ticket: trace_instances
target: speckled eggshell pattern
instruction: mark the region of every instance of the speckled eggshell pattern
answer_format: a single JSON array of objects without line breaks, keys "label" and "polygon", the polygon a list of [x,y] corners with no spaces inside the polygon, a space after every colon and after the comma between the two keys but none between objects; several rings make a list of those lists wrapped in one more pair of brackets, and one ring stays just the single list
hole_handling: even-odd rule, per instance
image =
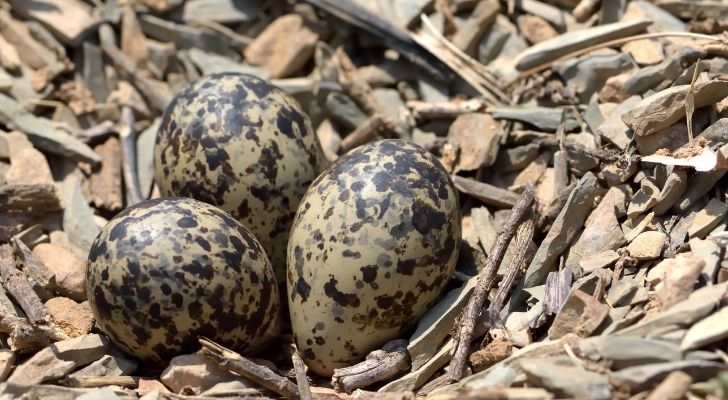
[{"label": "speckled eggshell pattern", "polygon": [[126,352],[140,359],[159,365],[176,355],[195,351],[199,348],[198,337],[204,336],[245,354],[259,349],[279,333],[280,324],[278,288],[271,265],[262,247],[249,230],[221,210],[201,202],[184,198],[162,198],[143,202],[127,209],[111,220],[98,235],[89,252],[87,275],[87,292],[92,311],[102,331]]},{"label": "speckled eggshell pattern", "polygon": [[155,179],[163,196],[190,197],[217,206],[227,212],[252,231],[262,244],[271,260],[278,280],[284,284],[286,247],[289,230],[299,202],[310,184],[325,167],[326,161],[308,117],[295,99],[276,87],[255,77],[234,73],[222,73],[204,77],[176,96],[165,112],[155,143]]},{"label": "speckled eggshell pattern", "polygon": [[406,331],[437,301],[453,270],[459,253],[461,232],[459,204],[452,181],[437,159],[418,146],[401,140],[384,140],[359,147],[340,158],[314,181],[302,201],[293,224],[288,247],[287,289],[292,327],[296,342],[304,360],[312,372],[329,377],[334,369],[353,365],[375,349]]}]

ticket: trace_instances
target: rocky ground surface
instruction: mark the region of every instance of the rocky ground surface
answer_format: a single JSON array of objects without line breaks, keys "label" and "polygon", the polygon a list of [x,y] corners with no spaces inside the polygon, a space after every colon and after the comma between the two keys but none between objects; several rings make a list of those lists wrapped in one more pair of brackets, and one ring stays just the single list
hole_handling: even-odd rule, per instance
[{"label": "rocky ground surface", "polygon": [[[265,0],[10,0],[0,4],[0,333],[0,398],[97,399],[325,398],[542,399],[560,398],[631,399],[727,398],[728,288],[726,174],[728,170],[728,41],[721,33],[728,24],[728,5],[725,1],[474,0],[311,0],[300,2]],[[266,78],[297,98],[311,118],[327,158],[332,161],[355,146],[382,138],[408,138],[435,154],[452,175],[462,200],[463,247],[448,293],[409,335],[389,344],[362,365],[338,371],[332,381],[305,372],[288,333],[261,358],[247,359],[207,342],[203,351],[174,358],[164,370],[154,370],[117,350],[96,327],[85,292],[86,257],[93,238],[113,215],[142,199],[159,196],[153,182],[153,143],[164,109],[175,94],[201,76],[229,70]]]}]

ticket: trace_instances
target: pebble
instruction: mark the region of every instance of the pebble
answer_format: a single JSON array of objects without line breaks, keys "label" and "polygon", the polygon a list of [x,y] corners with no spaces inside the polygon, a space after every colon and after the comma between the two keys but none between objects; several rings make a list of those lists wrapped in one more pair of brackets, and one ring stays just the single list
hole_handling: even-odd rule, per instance
[{"label": "pebble", "polygon": [[55,297],[48,300],[44,305],[56,325],[71,338],[76,337],[90,333],[94,322],[94,318],[88,302],[84,302],[80,304],[71,299],[64,297]]},{"label": "pebble", "polygon": [[534,385],[552,390],[556,396],[564,398],[587,398],[597,400],[602,399],[606,400],[613,398],[608,376],[588,371],[583,368],[576,366],[544,359],[527,359],[521,361],[519,365],[526,375],[528,382]]},{"label": "pebble", "polygon": [[288,14],[278,18],[266,27],[246,48],[244,52],[245,60],[250,64],[263,67],[270,72],[272,78],[283,78],[291,75],[301,68],[309,60],[313,54],[319,35],[300,15]]},{"label": "pebble", "polygon": [[665,233],[657,231],[648,231],[640,234],[627,246],[627,250],[630,256],[638,260],[650,260],[658,258],[661,255],[669,237]]},{"label": "pebble", "polygon": [[713,197],[706,206],[697,213],[693,222],[688,230],[689,237],[693,238],[697,237],[702,239],[722,222],[728,210],[728,204],[725,203]]},{"label": "pebble", "polygon": [[582,337],[588,337],[596,330],[609,313],[610,308],[593,297],[580,290],[572,290],[556,316],[552,325],[548,332],[548,337],[553,340],[563,337],[569,333],[573,333]]},{"label": "pebble", "polygon": [[60,246],[48,243],[40,243],[32,251],[55,276],[56,282],[59,286],[58,291],[63,295],[77,301],[82,301],[86,300],[85,276],[86,267],[85,262],[78,258],[68,249]]},{"label": "pebble", "polygon": [[160,377],[160,381],[175,393],[182,393],[183,389],[187,393],[192,393],[199,394],[211,388],[218,383],[237,380],[246,384],[246,386],[251,387],[244,379],[221,368],[214,363],[203,356],[204,355],[196,354],[182,355],[173,358],[166,369],[162,373]]}]

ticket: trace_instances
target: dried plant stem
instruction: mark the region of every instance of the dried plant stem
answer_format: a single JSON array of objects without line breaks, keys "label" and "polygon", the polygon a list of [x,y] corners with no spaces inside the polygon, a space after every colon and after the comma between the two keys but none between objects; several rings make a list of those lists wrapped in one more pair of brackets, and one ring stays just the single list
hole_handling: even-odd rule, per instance
[{"label": "dried plant stem", "polygon": [[299,399],[299,393],[298,387],[286,378],[279,375],[267,367],[255,363],[230,350],[207,339],[201,338],[198,340],[202,346],[200,353],[217,363],[223,368],[235,373],[258,384],[262,387],[278,394],[287,399]]},{"label": "dried plant stem", "polygon": [[292,364],[293,364],[296,377],[296,380],[299,391],[300,400],[311,400],[312,396],[306,372],[304,363],[299,354],[297,348],[292,355]]},{"label": "dried plant stem", "polygon": [[365,361],[350,367],[335,369],[332,378],[332,386],[338,391],[343,391],[350,393],[356,389],[365,387],[377,382],[390,379],[402,372],[410,368],[411,362],[409,354],[407,350],[408,341],[403,339],[398,339],[386,343],[380,350],[376,350],[372,352],[367,356]]},{"label": "dried plant stem", "polygon": [[33,290],[30,285],[27,277],[23,272],[16,268],[16,262],[13,253],[13,248],[8,244],[0,245],[0,275],[3,285],[8,292],[17,302],[20,307],[26,314],[31,326],[41,328],[47,328],[50,323],[50,318],[44,305],[38,296]]},{"label": "dried plant stem", "polygon": [[141,191],[139,185],[136,158],[136,136],[133,128],[134,120],[133,109],[129,106],[122,107],[121,123],[122,127],[120,131],[120,135],[122,150],[122,167],[123,175],[126,187],[127,197],[127,207],[136,204],[142,201]]},{"label": "dried plant stem", "polygon": [[460,316],[458,324],[455,328],[457,333],[455,337],[457,342],[448,374],[451,381],[459,381],[464,371],[470,345],[472,338],[476,320],[481,312],[487,296],[492,287],[497,270],[504,256],[510,240],[514,235],[519,224],[530,209],[534,199],[534,185],[530,182],[526,187],[520,199],[514,206],[509,216],[491,249],[489,257],[485,266],[479,273],[477,284],[466,306]]},{"label": "dried plant stem", "polygon": [[489,313],[491,326],[497,325],[499,318],[499,314],[512,287],[516,277],[523,269],[525,259],[535,231],[535,225],[532,218],[527,218],[518,228],[515,237],[516,251],[507,269],[504,277],[500,284],[495,297],[492,301],[489,309]]},{"label": "dried plant stem", "polygon": [[384,126],[385,122],[381,114],[378,113],[373,115],[366,120],[343,139],[340,146],[340,153],[343,154],[354,148],[366,143],[372,139],[378,132]]}]

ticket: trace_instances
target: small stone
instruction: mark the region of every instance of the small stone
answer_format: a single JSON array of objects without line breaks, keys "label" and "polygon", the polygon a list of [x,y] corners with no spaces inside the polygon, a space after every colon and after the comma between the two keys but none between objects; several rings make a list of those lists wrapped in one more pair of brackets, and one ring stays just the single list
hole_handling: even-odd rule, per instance
[{"label": "small stone", "polygon": [[72,252],[65,248],[60,246],[48,243],[40,243],[32,251],[54,275],[57,283],[59,292],[65,296],[78,301],[82,301],[86,300],[85,276],[86,270],[85,262],[75,256]]},{"label": "small stone", "polygon": [[568,88],[573,88],[582,103],[587,103],[593,94],[598,92],[610,77],[624,72],[634,68],[634,63],[630,57],[624,53],[609,53],[586,55],[576,59],[563,62],[554,68],[568,83]]},{"label": "small stone", "polygon": [[686,350],[702,347],[720,341],[728,336],[728,306],[726,306],[707,317],[699,321],[689,328],[680,345],[681,349]]},{"label": "small stone", "polygon": [[660,193],[660,191],[655,184],[654,179],[650,178],[645,178],[640,181],[640,188],[634,195],[628,208],[627,213],[630,218],[634,218],[652,208],[657,203]]},{"label": "small stone", "polygon": [[526,374],[528,382],[537,387],[544,387],[554,392],[557,397],[564,398],[612,399],[608,376],[588,371],[578,366],[560,364],[546,359],[523,359],[519,364],[521,368]]},{"label": "small stone", "polygon": [[533,339],[530,332],[528,317],[530,316],[528,312],[515,311],[509,314],[505,323],[505,327],[508,334],[509,341],[516,347],[522,348],[532,343]]},{"label": "small stone", "polygon": [[697,237],[702,239],[716,227],[724,218],[728,210],[728,204],[722,202],[716,198],[712,198],[706,206],[698,212],[692,224],[688,230],[689,237],[693,238]]},{"label": "small stone", "polygon": [[687,188],[688,179],[687,178],[687,170],[679,168],[675,168],[668,176],[659,195],[658,200],[653,209],[654,215],[661,215],[668,211],[672,207],[681,199]]},{"label": "small stone", "polygon": [[602,124],[597,129],[598,134],[613,143],[618,147],[623,150],[628,146],[631,140],[629,133],[629,128],[622,120],[623,115],[629,111],[633,107],[640,102],[640,96],[634,96],[627,99],[619,105],[607,116]]},{"label": "small stone", "polygon": [[616,262],[620,257],[618,253],[613,250],[609,250],[582,258],[579,262],[579,265],[586,275],[594,270],[605,268]]},{"label": "small stone", "polygon": [[681,371],[691,376],[694,381],[703,381],[714,377],[725,369],[724,363],[698,360],[695,361],[689,360],[687,361],[677,361],[665,363],[647,364],[623,369],[613,373],[614,379],[628,386],[632,392],[637,392],[645,390],[664,380],[669,374],[675,371]]},{"label": "small stone", "polygon": [[136,361],[119,356],[114,356],[106,354],[105,356],[68,376],[71,378],[86,377],[113,376],[131,375],[137,369],[138,365]]},{"label": "small stone", "polygon": [[622,278],[622,279],[612,284],[606,299],[607,304],[614,308],[622,306],[629,305],[633,297],[637,292],[639,285],[634,279],[628,278]]},{"label": "small stone", "polygon": [[544,19],[535,15],[524,14],[519,16],[517,20],[518,27],[522,34],[530,43],[534,44],[548,40],[558,36],[558,32]]},{"label": "small stone", "polygon": [[54,343],[38,352],[19,366],[15,370],[8,379],[9,383],[32,385],[63,377],[68,373],[76,368],[92,363],[102,357],[108,349],[109,341],[104,336],[96,334],[90,334]]},{"label": "small stone", "polygon": [[313,54],[319,35],[316,30],[299,15],[289,14],[278,18],[266,27],[246,48],[244,52],[245,58],[248,63],[265,68],[270,72],[272,78],[283,78],[291,75],[303,67]]},{"label": "small stone", "polygon": [[451,125],[449,129],[448,137],[459,145],[460,149],[457,170],[470,171],[489,166],[495,162],[498,152],[500,139],[502,134],[502,129],[500,124],[489,115],[484,113],[470,113],[458,116]]},{"label": "small stone", "polygon": [[660,63],[664,60],[663,48],[658,41],[649,39],[640,39],[631,41],[622,46],[622,50],[631,54],[636,62],[641,65],[652,65]]},{"label": "small stone", "polygon": [[499,151],[496,161],[494,165],[498,171],[509,172],[519,171],[529,166],[535,159],[539,157],[539,145],[535,143],[531,143],[526,145],[520,146]]},{"label": "small stone", "polygon": [[693,381],[689,375],[681,371],[676,371],[671,373],[647,396],[646,400],[678,400],[682,399],[689,389]]},{"label": "small stone", "polygon": [[248,387],[252,387],[246,380],[223,369],[200,354],[193,354],[177,356],[172,359],[168,367],[164,370],[160,376],[160,381],[175,393],[181,393],[184,389],[186,393],[192,393],[199,394],[209,389],[220,382],[237,380],[243,383]]},{"label": "small stone", "polygon": [[56,325],[71,338],[76,337],[90,333],[94,322],[94,318],[88,302],[78,304],[75,301],[65,297],[56,297],[47,301],[45,305],[48,312]]},{"label": "small stone", "polygon": [[668,238],[665,233],[657,231],[647,231],[649,232],[644,232],[637,236],[627,247],[630,256],[638,260],[650,260],[658,258],[661,254]]},{"label": "small stone", "polygon": [[583,337],[588,337],[602,322],[607,316],[609,312],[609,306],[601,303],[593,297],[580,290],[572,290],[556,316],[552,325],[548,332],[548,337],[553,340],[560,338],[570,333]]},{"label": "small stone", "polygon": [[141,396],[151,392],[164,393],[171,393],[169,389],[165,385],[159,381],[154,379],[147,379],[141,378],[135,391]]},{"label": "small stone", "polygon": [[[16,131],[8,133],[8,139],[10,146],[11,165],[5,176],[5,184],[53,184],[53,179],[49,165],[44,155],[32,146],[25,135]],[[13,143],[15,135],[22,135],[24,142],[27,142],[27,146],[19,149],[14,149]]]},{"label": "small stone", "polygon": [[655,302],[660,310],[666,310],[684,300],[693,292],[695,284],[705,265],[704,258],[693,254],[687,253],[678,255],[674,264],[668,264],[662,276],[662,283],[656,287]]},{"label": "small stone", "polygon": [[13,368],[15,363],[16,357],[14,352],[9,350],[0,350],[0,381],[5,381]]},{"label": "small stone", "polygon": [[[691,85],[680,85],[663,90],[643,99],[622,116],[623,122],[632,128],[635,135],[641,136],[648,135],[671,126],[685,116],[684,99]],[[694,84],[694,106],[696,110],[701,107],[714,104],[723,99],[728,88],[728,81],[710,80],[710,81]]]},{"label": "small stone", "polygon": [[469,358],[469,362],[474,372],[478,372],[484,370],[501,361],[511,355],[513,346],[511,342],[505,337],[499,337],[487,344],[486,347],[471,354]]}]

